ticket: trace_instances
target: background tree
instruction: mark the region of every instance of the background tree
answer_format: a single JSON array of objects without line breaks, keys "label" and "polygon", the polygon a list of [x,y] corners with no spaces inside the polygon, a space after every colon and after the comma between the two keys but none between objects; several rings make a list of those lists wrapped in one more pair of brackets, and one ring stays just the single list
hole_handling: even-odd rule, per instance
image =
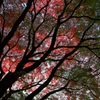
[{"label": "background tree", "polygon": [[84,99],[93,99],[100,100],[100,61],[100,31],[100,20],[99,9],[100,11],[99,1],[89,0],[14,0],[1,0],[0,3],[0,96],[1,100],[13,99],[18,100],[42,100],[46,99],[50,100],[54,99],[61,100],[61,99],[68,100],[74,100],[75,98]]}]

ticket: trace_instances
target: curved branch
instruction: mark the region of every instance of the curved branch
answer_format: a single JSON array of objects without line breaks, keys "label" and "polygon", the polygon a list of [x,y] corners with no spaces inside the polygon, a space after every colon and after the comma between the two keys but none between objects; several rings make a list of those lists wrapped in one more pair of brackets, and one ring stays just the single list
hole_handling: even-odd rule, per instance
[{"label": "curved branch", "polygon": [[[64,56],[53,69],[48,79],[40,86],[33,92],[28,96],[27,96],[25,100],[32,100],[34,96],[35,96],[48,85],[54,76],[55,73],[59,67],[63,62],[66,58],[67,57],[68,57],[74,53],[78,50],[78,47],[76,48],[72,51]],[[80,45],[80,44],[79,43],[79,45]]]},{"label": "curved branch", "polygon": [[30,8],[33,1],[34,0],[28,0],[27,5],[27,6],[21,15],[14,24],[10,32],[9,33],[1,43],[0,46],[0,56],[2,54],[3,50],[3,49],[8,42],[14,35],[14,34],[17,29],[19,25],[24,19],[27,13]]},{"label": "curved branch", "polygon": [[85,15],[81,16],[72,16],[72,18],[87,18],[91,20],[94,20],[97,21],[95,20],[100,21],[100,19],[99,18],[95,18],[88,16]]},{"label": "curved branch", "polygon": [[[52,91],[48,93],[39,100],[43,100],[47,99],[50,95],[60,91],[65,89],[66,88],[70,82],[69,80],[66,85],[56,90]],[[66,90],[67,90],[68,89],[66,89]]]}]

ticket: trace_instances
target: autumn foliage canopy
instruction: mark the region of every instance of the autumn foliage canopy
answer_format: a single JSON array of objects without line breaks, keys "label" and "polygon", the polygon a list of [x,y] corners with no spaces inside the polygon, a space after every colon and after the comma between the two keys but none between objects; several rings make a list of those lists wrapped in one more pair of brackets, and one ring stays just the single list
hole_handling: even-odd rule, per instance
[{"label": "autumn foliage canopy", "polygon": [[100,75],[99,77],[100,69],[100,62],[99,64],[100,58],[100,30],[99,21],[100,21],[98,13],[98,3],[93,1],[94,7],[90,6],[90,10],[93,9],[93,15],[85,9],[88,5],[87,0],[14,0],[1,0],[0,3],[0,96],[1,100],[46,100],[74,100],[75,98],[79,98],[79,100],[83,100],[85,98],[89,98],[89,99],[93,98],[98,100],[100,97]]}]

